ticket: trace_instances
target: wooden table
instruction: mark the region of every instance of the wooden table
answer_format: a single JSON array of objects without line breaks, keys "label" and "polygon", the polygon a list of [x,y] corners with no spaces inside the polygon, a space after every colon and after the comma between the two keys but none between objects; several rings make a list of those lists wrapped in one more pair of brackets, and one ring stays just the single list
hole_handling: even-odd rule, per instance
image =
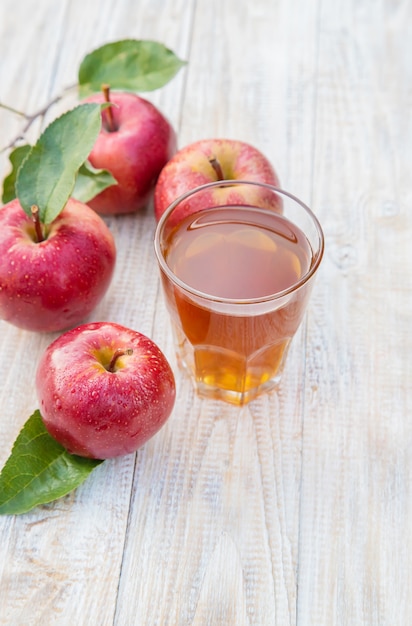
[{"label": "wooden table", "polygon": [[[135,216],[106,219],[118,243],[118,261],[113,284],[91,319],[108,319],[135,328],[153,338],[171,360],[177,379],[177,403],[168,424],[136,454],[103,463],[73,494],[21,516],[0,517],[0,625],[232,626],[406,626],[412,623],[411,585],[412,581],[412,173],[412,4],[407,0],[372,1],[224,0],[0,0],[0,101],[23,111],[34,112],[76,81],[78,65],[86,53],[104,43],[128,37],[161,40],[189,63],[167,87],[146,95],[166,114],[178,131],[180,147],[204,137],[230,137],[248,141],[263,151],[277,168],[283,187],[308,202],[320,219],[326,235],[326,251],[306,319],[292,346],[281,389],[242,408],[199,399],[176,367],[169,324],[161,294],[152,244],[155,223],[151,206]],[[4,463],[22,425],[37,406],[34,378],[38,357],[56,335],[28,333],[0,321],[1,387],[0,467]],[[0,109],[1,147],[6,145],[21,131],[22,119]],[[30,128],[29,139],[36,138],[42,127],[68,105],[64,100]],[[7,153],[1,153],[1,177],[8,173]]]}]

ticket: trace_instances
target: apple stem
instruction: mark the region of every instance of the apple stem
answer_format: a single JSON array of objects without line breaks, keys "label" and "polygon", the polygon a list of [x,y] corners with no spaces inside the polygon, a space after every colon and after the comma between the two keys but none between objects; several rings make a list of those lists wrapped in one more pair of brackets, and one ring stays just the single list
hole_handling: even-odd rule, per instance
[{"label": "apple stem", "polygon": [[214,156],[213,156],[209,158],[209,162],[214,170],[217,176],[217,180],[220,181],[226,180],[220,163],[216,157]]},{"label": "apple stem", "polygon": [[39,216],[39,209],[37,205],[32,205],[31,208],[31,212],[32,218],[34,225],[36,237],[36,243],[40,243],[45,240],[44,239],[44,235],[42,229],[42,227]]},{"label": "apple stem", "polygon": [[133,349],[131,348],[124,349],[120,348],[118,348],[114,353],[109,364],[107,368],[107,371],[114,373],[115,371],[115,366],[117,361],[121,356],[134,354],[133,353]]},{"label": "apple stem", "polygon": [[[112,107],[108,107],[106,112],[107,114],[107,129],[110,132],[114,132],[117,130],[114,118]],[[101,88],[106,102],[109,103],[111,102],[110,97],[110,84],[103,84]]]}]

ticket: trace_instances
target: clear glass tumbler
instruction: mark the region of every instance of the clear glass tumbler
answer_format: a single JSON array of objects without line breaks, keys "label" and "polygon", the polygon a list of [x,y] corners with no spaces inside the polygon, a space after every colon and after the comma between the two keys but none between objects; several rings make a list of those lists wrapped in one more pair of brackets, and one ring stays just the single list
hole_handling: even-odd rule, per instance
[{"label": "clear glass tumbler", "polygon": [[220,399],[241,406],[279,384],[288,348],[303,318],[315,276],[323,256],[324,236],[317,218],[305,204],[287,192],[266,184],[246,181],[218,181],[191,190],[172,203],[159,220],[155,236],[155,250],[159,265],[165,300],[171,318],[178,362],[191,376],[200,395]]}]

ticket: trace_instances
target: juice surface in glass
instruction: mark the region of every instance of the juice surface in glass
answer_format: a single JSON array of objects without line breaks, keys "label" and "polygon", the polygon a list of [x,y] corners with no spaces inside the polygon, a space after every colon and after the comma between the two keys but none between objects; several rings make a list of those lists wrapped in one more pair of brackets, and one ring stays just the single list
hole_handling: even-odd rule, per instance
[{"label": "juice surface in glass", "polygon": [[303,232],[285,217],[273,211],[262,210],[246,206],[230,206],[205,209],[187,217],[169,232],[163,244],[163,254],[167,265],[177,280],[173,282],[162,272],[163,286],[178,345],[177,352],[180,363],[191,372],[201,393],[237,404],[245,404],[267,387],[272,387],[279,377],[289,343],[300,323],[304,313],[310,285],[304,282],[298,289],[294,288],[308,272],[313,262],[312,248]]}]

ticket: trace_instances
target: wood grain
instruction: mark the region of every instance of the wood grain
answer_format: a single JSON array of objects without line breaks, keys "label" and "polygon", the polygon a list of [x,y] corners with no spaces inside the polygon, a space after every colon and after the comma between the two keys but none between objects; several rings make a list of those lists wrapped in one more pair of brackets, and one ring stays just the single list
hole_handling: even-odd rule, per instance
[{"label": "wood grain", "polygon": [[[0,517],[0,625],[207,626],[405,626],[412,622],[409,592],[412,582],[412,480],[412,341],[409,324],[412,317],[412,187],[410,169],[412,158],[412,7],[407,0],[325,2],[218,0],[101,0],[98,5],[78,0],[2,0],[0,8],[0,101],[27,113],[38,110],[76,81],[77,67],[86,53],[101,44],[126,37],[158,39],[189,63],[167,87],[145,96],[159,106],[178,130],[180,146],[204,137],[225,136],[249,141],[271,158],[285,187],[313,207],[326,232],[326,252],[305,321],[292,344],[281,388],[241,409],[199,398],[176,366],[169,323],[160,290],[152,243],[155,224],[151,205],[134,217],[106,218],[118,245],[118,261],[112,286],[90,319],[109,319],[135,328],[154,338],[170,360],[176,374],[178,401],[169,422],[138,453],[102,464],[74,494],[24,515]],[[33,382],[38,357],[55,336],[29,333],[0,321],[1,383],[0,467],[5,461],[20,428],[37,405]],[[22,119],[0,107],[1,148],[21,131]],[[28,139],[33,141],[45,123],[78,100],[73,90],[32,126]],[[0,175],[8,172],[7,152],[0,153]]]}]

